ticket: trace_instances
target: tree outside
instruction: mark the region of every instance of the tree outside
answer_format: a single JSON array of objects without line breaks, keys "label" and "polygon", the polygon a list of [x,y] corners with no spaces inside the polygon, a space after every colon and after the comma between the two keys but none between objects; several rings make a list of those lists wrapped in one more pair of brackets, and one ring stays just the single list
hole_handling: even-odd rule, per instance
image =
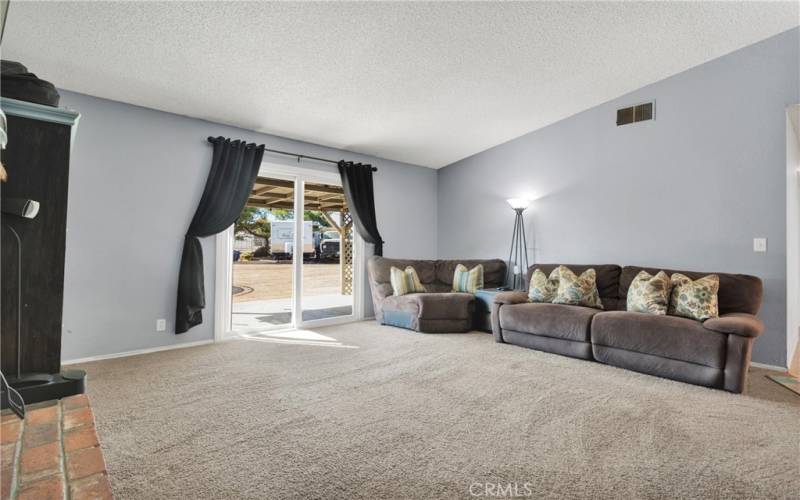
[{"label": "tree outside", "polygon": [[[247,206],[242,211],[234,226],[234,234],[238,236],[243,233],[251,234],[252,236],[264,238],[268,240],[270,236],[270,222],[276,220],[291,220],[293,217],[293,211],[288,209],[270,209],[251,207]],[[314,222],[321,227],[327,227],[328,224],[321,212],[305,210],[304,213],[304,220],[309,220]]]}]

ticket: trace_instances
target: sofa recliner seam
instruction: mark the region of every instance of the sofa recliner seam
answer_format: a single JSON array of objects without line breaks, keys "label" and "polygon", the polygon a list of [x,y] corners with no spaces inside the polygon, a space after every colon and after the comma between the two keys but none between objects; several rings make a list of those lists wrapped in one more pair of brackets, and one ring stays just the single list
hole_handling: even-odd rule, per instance
[{"label": "sofa recliner seam", "polygon": [[[652,353],[642,352],[615,346],[611,346],[594,342],[590,340],[590,344],[593,346],[597,345],[598,346],[637,354],[641,354],[655,357],[672,361],[681,362],[703,367],[707,368],[711,368],[717,370],[724,371],[726,367],[716,367],[702,364],[691,361],[677,359],[670,357]],[[727,359],[725,359],[723,364],[727,364]],[[598,360],[598,362],[603,362]]]}]

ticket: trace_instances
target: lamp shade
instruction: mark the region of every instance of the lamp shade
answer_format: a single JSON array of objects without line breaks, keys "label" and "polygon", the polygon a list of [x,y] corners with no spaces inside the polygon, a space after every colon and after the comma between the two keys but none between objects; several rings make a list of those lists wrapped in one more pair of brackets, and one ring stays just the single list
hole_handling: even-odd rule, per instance
[{"label": "lamp shade", "polygon": [[521,198],[512,198],[507,200],[512,209],[517,210],[524,210],[530,205],[530,200]]}]

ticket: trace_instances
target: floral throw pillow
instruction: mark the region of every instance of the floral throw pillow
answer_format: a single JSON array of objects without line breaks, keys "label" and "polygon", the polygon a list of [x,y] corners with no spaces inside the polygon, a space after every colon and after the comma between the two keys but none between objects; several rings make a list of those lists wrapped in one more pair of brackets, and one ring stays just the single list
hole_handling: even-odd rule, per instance
[{"label": "floral throw pillow", "polygon": [[531,276],[528,294],[529,299],[533,302],[542,302],[551,303],[556,296],[559,282],[558,277],[558,268],[554,269],[551,273],[549,277],[541,270],[536,268]]},{"label": "floral throw pillow", "polygon": [[390,270],[390,280],[393,290],[393,295],[398,296],[413,293],[423,293],[427,291],[420,281],[418,275],[413,267],[407,266],[404,271],[393,266]]},{"label": "floral throw pillow", "polygon": [[693,281],[688,277],[680,273],[676,273],[671,276],[672,289],[669,307],[669,314],[702,321],[719,316],[718,305],[719,277],[715,275],[709,275]]},{"label": "floral throw pillow", "polygon": [[633,312],[638,312],[659,315],[667,315],[672,285],[670,277],[663,271],[659,272],[654,276],[644,271],[640,271],[632,282],[628,290],[627,299],[627,310]]},{"label": "floral throw pillow", "polygon": [[557,269],[559,282],[556,296],[552,302],[558,304],[577,305],[603,309],[603,307],[596,284],[596,271],[592,268],[585,271],[579,276],[565,266],[559,266]]}]

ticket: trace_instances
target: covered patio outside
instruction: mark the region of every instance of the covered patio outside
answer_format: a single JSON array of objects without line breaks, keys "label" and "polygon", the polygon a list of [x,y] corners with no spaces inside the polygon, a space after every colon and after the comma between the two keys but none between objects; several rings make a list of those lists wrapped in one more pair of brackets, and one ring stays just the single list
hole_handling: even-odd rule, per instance
[{"label": "covered patio outside", "polygon": [[[321,261],[319,253],[313,258],[304,258],[302,292],[302,320],[307,321],[351,315],[353,311],[352,221],[341,186],[306,183],[304,195],[304,216],[307,221],[310,215],[325,222],[327,232],[334,231],[339,234],[339,253],[338,262]],[[289,324],[291,320],[293,267],[290,262],[275,260],[270,254],[263,258],[245,254],[243,259],[233,264],[232,329],[238,331],[251,331]],[[246,206],[266,210],[292,210],[294,206],[294,182],[286,180],[258,177]],[[319,252],[320,235],[314,235],[315,251]]]}]

